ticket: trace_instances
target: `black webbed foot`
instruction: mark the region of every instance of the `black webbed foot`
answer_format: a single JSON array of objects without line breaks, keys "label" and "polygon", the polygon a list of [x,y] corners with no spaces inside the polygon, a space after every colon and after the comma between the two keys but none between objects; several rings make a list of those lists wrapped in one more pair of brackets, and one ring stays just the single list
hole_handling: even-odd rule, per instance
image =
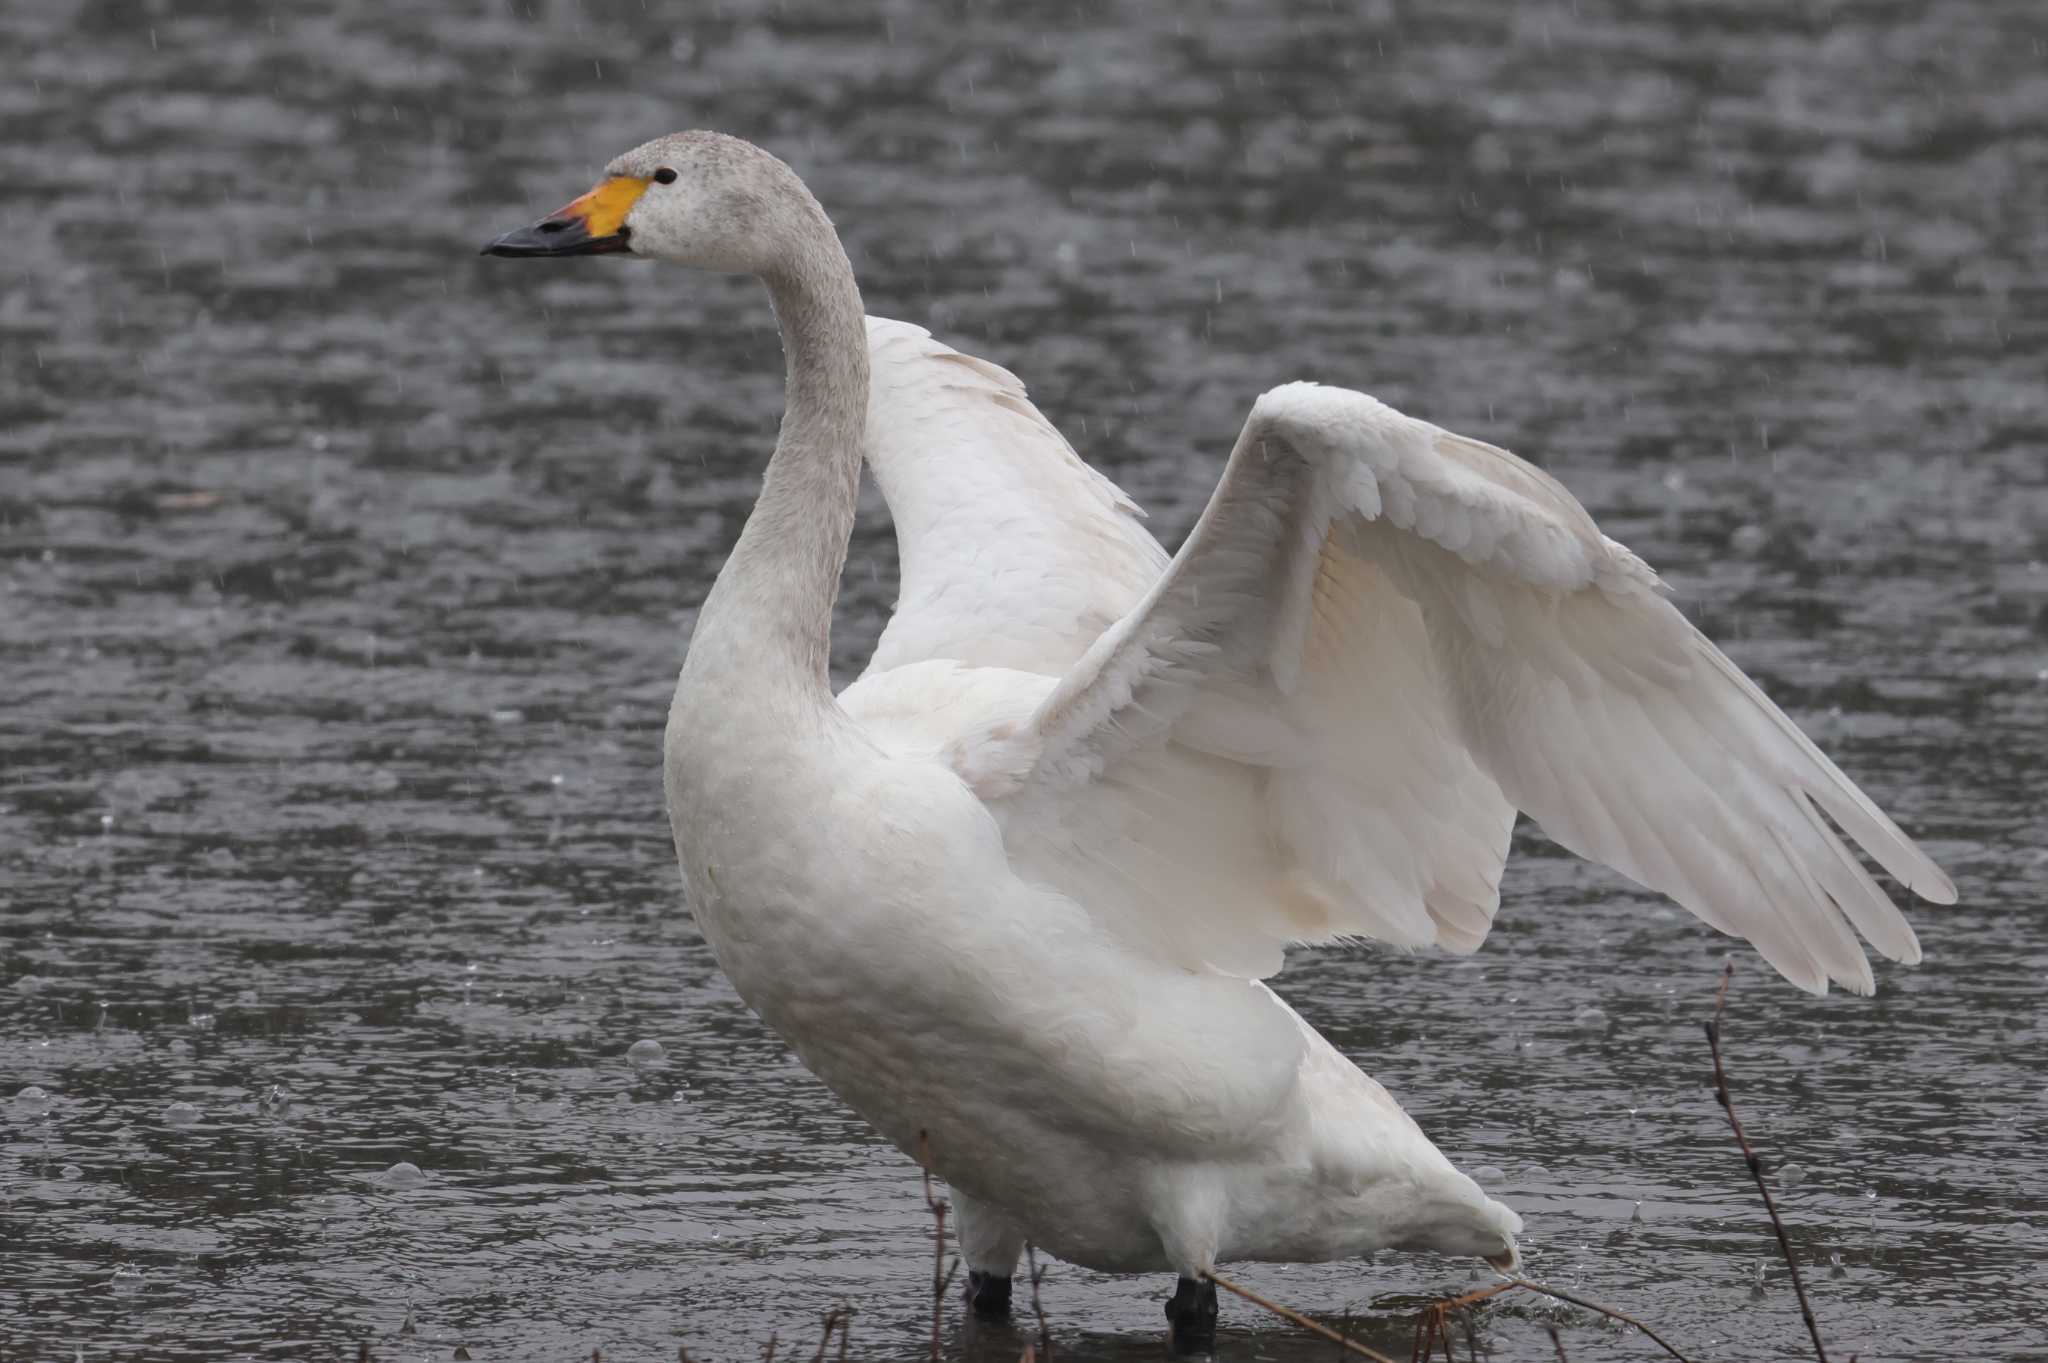
[{"label": "black webbed foot", "polygon": [[993,1322],[1006,1320],[1010,1317],[1012,1278],[969,1270],[964,1296],[976,1320]]},{"label": "black webbed foot", "polygon": [[1214,1353],[1218,1312],[1217,1290],[1213,1282],[1182,1277],[1178,1279],[1175,1293],[1166,1304],[1165,1311],[1169,1325],[1169,1351],[1175,1357],[1209,1356]]}]

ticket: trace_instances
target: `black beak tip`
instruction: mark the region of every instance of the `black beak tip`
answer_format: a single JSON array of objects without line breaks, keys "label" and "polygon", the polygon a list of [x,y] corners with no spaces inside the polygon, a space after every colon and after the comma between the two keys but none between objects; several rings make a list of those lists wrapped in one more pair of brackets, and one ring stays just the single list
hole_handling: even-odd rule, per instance
[{"label": "black beak tip", "polygon": [[547,219],[537,224],[505,233],[488,242],[479,253],[485,256],[524,258],[618,253],[630,251],[628,231],[624,228],[607,236],[592,238],[580,219]]},{"label": "black beak tip", "polygon": [[536,227],[525,227],[504,233],[492,239],[481,248],[480,255],[512,258],[544,254],[550,244]]}]

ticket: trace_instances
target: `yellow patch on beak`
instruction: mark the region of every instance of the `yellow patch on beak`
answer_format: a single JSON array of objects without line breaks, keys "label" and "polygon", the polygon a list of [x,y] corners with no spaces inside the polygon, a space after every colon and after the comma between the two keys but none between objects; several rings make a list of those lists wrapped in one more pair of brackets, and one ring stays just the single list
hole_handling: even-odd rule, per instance
[{"label": "yellow patch on beak", "polygon": [[615,176],[607,179],[554,214],[529,227],[508,232],[492,240],[482,250],[485,255],[511,257],[548,257],[621,253],[631,251],[626,224],[628,214],[652,182],[648,177]]},{"label": "yellow patch on beak", "polygon": [[554,217],[580,219],[588,237],[595,240],[619,234],[629,213],[652,181],[645,177],[615,176],[604,181],[560,210]]}]

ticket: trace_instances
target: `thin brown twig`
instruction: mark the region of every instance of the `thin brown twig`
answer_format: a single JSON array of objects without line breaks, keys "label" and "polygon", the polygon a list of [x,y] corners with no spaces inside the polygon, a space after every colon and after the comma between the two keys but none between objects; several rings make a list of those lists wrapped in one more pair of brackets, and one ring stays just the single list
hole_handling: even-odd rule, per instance
[{"label": "thin brown twig", "polygon": [[841,1323],[841,1312],[835,1307],[824,1314],[820,1341],[814,1356],[813,1363],[822,1363],[836,1327]]},{"label": "thin brown twig", "polygon": [[1037,1356],[1045,1363],[1052,1363],[1053,1353],[1048,1320],[1042,1304],[1040,1288],[1044,1271],[1036,1259],[1035,1246],[1027,1242],[1025,1247],[1031,1292],[1031,1304],[1038,1326]]},{"label": "thin brown twig", "polygon": [[1555,1288],[1542,1285],[1520,1278],[1509,1278],[1508,1284],[1592,1310],[1604,1316],[1635,1327],[1668,1354],[1682,1363],[1692,1363],[1687,1357],[1640,1320],[1614,1309]]},{"label": "thin brown twig", "polygon": [[1301,1314],[1267,1299],[1230,1280],[1210,1272],[1203,1275],[1207,1280],[1241,1298],[1323,1338],[1337,1344],[1348,1352],[1384,1363],[1395,1363],[1392,1359]]},{"label": "thin brown twig", "polygon": [[1569,1363],[1565,1348],[1560,1334],[1555,1325],[1546,1322],[1545,1327],[1551,1337],[1557,1357],[1559,1363]]},{"label": "thin brown twig", "polygon": [[1721,1024],[1728,988],[1732,979],[1733,965],[1731,961],[1726,964],[1716,995],[1713,1018],[1704,1025],[1713,1060],[1715,1095],[1724,1111],[1765,1206],[1788,1270],[1801,1313],[1820,1363],[1828,1363],[1824,1345],[1784,1226],[1767,1185],[1760,1158],[1748,1141],[1732,1102],[1721,1047]]}]

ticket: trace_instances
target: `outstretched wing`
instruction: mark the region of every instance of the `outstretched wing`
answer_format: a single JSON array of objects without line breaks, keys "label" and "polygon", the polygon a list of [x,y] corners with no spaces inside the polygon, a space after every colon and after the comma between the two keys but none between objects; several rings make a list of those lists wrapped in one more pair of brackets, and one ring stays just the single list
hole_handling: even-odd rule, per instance
[{"label": "outstretched wing", "polygon": [[1832,979],[1861,993],[1875,984],[1851,925],[1889,958],[1918,960],[1914,932],[1827,820],[1924,899],[1953,903],[1954,886],[1734,665],[1663,598],[1657,577],[1546,474],[1503,450],[1459,437],[1346,390],[1293,383],[1259,399],[1208,509],[1162,579],[1067,672],[1030,721],[1036,761],[1001,810],[1016,859],[1126,932],[1190,966],[1260,974],[1277,968],[1284,943],[1351,935],[1472,950],[1490,929],[1513,811],[1527,810],[1556,841],[1671,896],[1714,927],[1749,940],[1788,980],[1817,993]]},{"label": "outstretched wing", "polygon": [[1007,370],[939,343],[920,327],[873,317],[867,319],[872,373],[866,456],[896,523],[901,585],[895,613],[876,646],[869,675],[934,658],[1053,675],[1063,674],[1110,624],[1127,612],[1164,571],[1168,557],[1141,524],[1142,512],[1114,483],[1084,463],[1027,398],[1023,385]]}]

